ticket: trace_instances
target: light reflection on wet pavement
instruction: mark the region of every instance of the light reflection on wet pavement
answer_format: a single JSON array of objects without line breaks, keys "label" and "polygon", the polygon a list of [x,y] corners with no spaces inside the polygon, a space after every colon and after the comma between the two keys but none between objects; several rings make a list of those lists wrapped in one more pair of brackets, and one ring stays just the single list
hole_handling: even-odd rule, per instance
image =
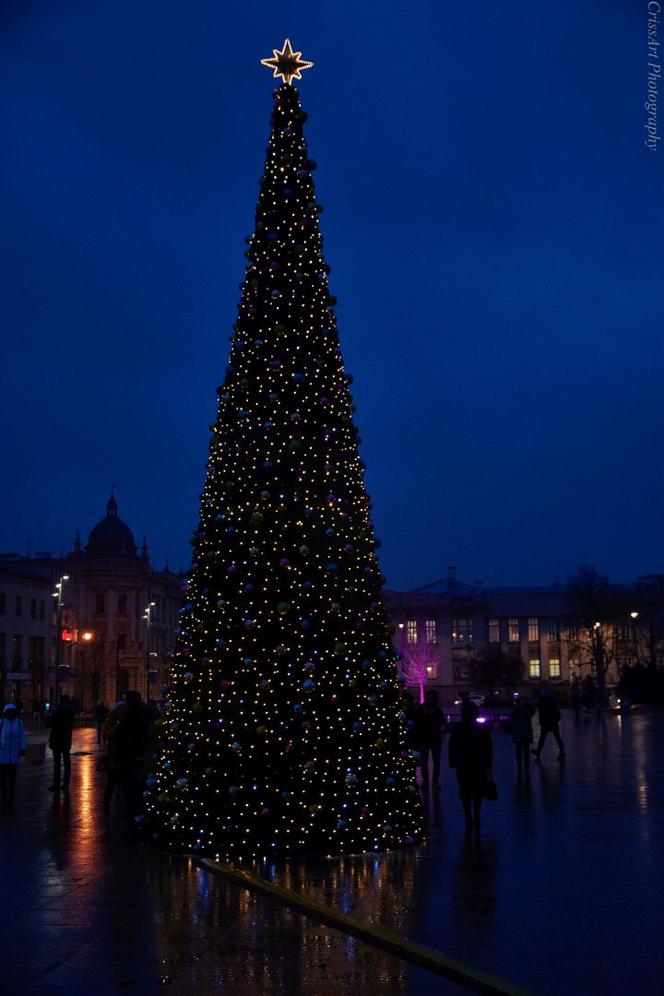
[{"label": "light reflection on wet pavement", "polygon": [[[494,734],[499,802],[485,805],[482,845],[465,844],[453,773],[444,769],[442,791],[429,805],[431,836],[428,845],[414,852],[333,860],[311,859],[260,869],[266,877],[350,914],[544,994],[664,993],[664,950],[661,942],[664,830],[664,716],[564,717],[563,730],[570,759],[560,764],[548,744],[542,764],[532,766],[531,788],[516,785],[511,744],[505,733]],[[150,993],[253,993],[411,996],[462,992],[460,988],[197,868],[185,860],[153,852],[125,840],[119,811],[106,818],[100,802],[105,777],[95,771],[94,732],[77,731],[75,745],[84,753],[74,758],[71,801],[53,800],[47,791],[51,766],[21,766],[15,805],[0,816],[2,871],[0,993]]]}]

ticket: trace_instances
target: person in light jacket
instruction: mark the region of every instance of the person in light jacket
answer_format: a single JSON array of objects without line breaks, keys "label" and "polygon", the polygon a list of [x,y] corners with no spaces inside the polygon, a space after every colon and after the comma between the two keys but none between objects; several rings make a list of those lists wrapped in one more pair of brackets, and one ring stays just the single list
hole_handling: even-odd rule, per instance
[{"label": "person in light jacket", "polygon": [[14,795],[14,791],[18,764],[26,749],[26,737],[23,723],[19,716],[18,711],[14,703],[10,703],[5,706],[0,724],[0,799],[3,804]]}]

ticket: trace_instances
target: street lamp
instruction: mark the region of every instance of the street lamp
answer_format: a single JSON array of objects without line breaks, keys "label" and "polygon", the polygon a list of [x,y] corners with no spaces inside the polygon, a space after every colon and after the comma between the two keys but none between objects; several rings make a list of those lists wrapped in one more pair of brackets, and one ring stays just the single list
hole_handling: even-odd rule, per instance
[{"label": "street lamp", "polygon": [[56,591],[52,593],[52,597],[57,598],[57,625],[56,646],[55,669],[55,705],[57,706],[59,695],[59,674],[61,650],[62,620],[63,592],[65,584],[69,579],[69,575],[62,575],[55,585]]},{"label": "street lamp", "polygon": [[[85,710],[86,663],[86,653],[80,653],[80,700],[82,712]],[[81,634],[81,639],[82,643],[89,647],[94,638],[93,632],[85,629]]]},{"label": "street lamp", "polygon": [[146,701],[149,699],[149,694],[150,656],[150,641],[152,620],[153,610],[156,604],[153,600],[146,607],[143,617],[146,622],[146,629],[147,633],[146,644]]}]

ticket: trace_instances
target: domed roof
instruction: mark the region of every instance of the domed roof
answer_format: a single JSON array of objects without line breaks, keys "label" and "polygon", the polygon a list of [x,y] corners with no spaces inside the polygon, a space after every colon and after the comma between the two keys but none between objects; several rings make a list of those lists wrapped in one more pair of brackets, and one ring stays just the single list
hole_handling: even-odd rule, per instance
[{"label": "domed roof", "polygon": [[125,522],[117,516],[117,502],[112,494],[107,506],[107,515],[94,526],[89,535],[86,551],[88,557],[94,557],[98,558],[109,557],[115,558],[119,557],[134,558],[138,556],[132,532]]}]

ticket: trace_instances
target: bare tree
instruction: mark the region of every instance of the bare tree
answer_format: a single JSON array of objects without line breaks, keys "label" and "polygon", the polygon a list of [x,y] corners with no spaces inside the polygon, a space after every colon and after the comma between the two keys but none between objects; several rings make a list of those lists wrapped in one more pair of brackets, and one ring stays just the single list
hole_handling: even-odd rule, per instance
[{"label": "bare tree", "polygon": [[570,638],[581,667],[587,666],[597,686],[598,705],[606,704],[606,675],[615,658],[616,650],[616,631],[613,622],[616,614],[608,577],[600,574],[594,565],[582,564],[568,580],[567,589],[567,600],[573,628],[577,631]]},{"label": "bare tree", "polygon": [[634,607],[630,614],[634,625],[634,641],[636,662],[653,671],[664,665],[664,575],[649,575],[637,578]]},{"label": "bare tree", "polygon": [[409,645],[402,649],[402,659],[400,663],[400,669],[408,687],[418,687],[420,703],[424,702],[424,689],[429,676],[428,667],[431,662],[431,655],[426,646],[417,644]]}]

